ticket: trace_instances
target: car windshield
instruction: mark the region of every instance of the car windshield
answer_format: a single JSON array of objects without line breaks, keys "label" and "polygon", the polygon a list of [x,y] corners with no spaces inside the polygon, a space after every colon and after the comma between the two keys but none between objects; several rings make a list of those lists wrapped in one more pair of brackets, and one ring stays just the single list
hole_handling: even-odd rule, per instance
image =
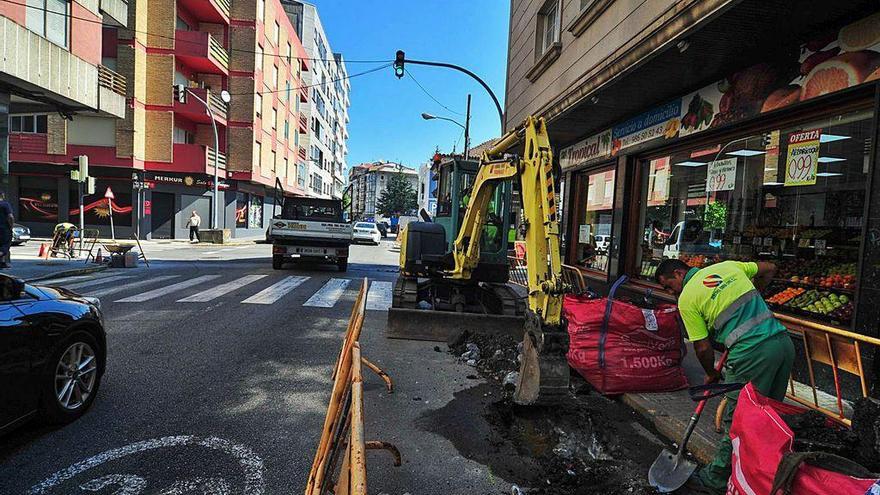
[{"label": "car windshield", "polygon": [[341,208],[339,202],[332,201],[312,200],[286,200],[282,212],[282,218],[288,220],[342,222],[343,221]]},{"label": "car windshield", "polygon": [[356,228],[370,229],[374,229],[375,228],[375,224],[371,223],[361,222],[355,225]]}]

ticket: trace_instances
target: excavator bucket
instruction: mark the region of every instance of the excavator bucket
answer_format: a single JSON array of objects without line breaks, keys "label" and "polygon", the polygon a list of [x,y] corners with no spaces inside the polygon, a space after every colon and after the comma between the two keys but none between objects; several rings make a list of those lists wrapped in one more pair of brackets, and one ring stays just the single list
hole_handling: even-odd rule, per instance
[{"label": "excavator bucket", "polygon": [[516,403],[522,405],[541,405],[557,403],[568,394],[569,384],[569,367],[566,356],[568,339],[564,326],[549,328],[542,328],[539,319],[532,313],[528,313],[522,348],[519,378],[513,398]]}]

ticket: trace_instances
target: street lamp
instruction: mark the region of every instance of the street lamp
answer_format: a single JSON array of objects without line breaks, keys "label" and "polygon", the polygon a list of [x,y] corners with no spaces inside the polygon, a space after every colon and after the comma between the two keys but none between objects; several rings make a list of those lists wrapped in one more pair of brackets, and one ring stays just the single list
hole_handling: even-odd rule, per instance
[{"label": "street lamp", "polygon": [[470,113],[471,95],[468,93],[466,120],[464,125],[452,119],[433,115],[428,113],[422,113],[421,116],[424,120],[445,120],[453,123],[461,127],[464,131],[464,155],[465,159],[469,159],[469,127]]},{"label": "street lamp", "polygon": [[[215,118],[213,111],[208,103],[189,90],[187,93],[205,106],[206,112],[209,115],[213,129],[215,154],[214,159],[214,178],[212,199],[213,205],[211,216],[211,229],[217,229],[218,225],[217,219],[218,215],[217,213],[219,205],[218,202],[219,162],[219,141]],[[220,94],[222,101],[227,104],[231,102],[231,96],[228,91],[222,90]]]}]

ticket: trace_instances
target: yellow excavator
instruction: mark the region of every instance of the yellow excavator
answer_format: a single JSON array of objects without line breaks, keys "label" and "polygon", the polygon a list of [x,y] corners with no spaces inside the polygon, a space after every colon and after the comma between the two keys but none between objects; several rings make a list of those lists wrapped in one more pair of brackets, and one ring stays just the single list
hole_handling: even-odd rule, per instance
[{"label": "yellow excavator", "polygon": [[[523,215],[521,230],[525,236],[528,289],[521,364],[514,399],[519,404],[551,404],[568,392],[569,370],[565,355],[568,345],[567,325],[562,315],[563,296],[567,289],[563,282],[560,252],[560,237],[552,155],[545,122],[542,118],[528,117],[524,123],[498,140],[493,147],[483,154],[468,192],[465,210],[450,250],[443,226],[432,222],[411,222],[401,234],[400,277],[395,291],[404,291],[410,281],[419,280],[418,285],[430,285],[436,293],[463,293],[467,286],[487,286],[487,280],[480,280],[481,240],[493,222],[488,210],[498,207],[497,203],[511,196],[498,193],[515,181],[519,182]],[[509,150],[521,148],[522,155],[509,154]],[[395,294],[396,301],[403,299],[402,294]]]}]

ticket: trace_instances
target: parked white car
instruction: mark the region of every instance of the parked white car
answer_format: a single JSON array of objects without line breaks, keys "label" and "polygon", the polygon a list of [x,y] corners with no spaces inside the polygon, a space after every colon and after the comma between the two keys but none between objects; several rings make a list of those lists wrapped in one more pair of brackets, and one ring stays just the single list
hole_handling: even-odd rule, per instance
[{"label": "parked white car", "polygon": [[352,242],[368,242],[376,245],[380,244],[381,234],[376,224],[372,222],[358,222],[353,226],[352,235]]}]

